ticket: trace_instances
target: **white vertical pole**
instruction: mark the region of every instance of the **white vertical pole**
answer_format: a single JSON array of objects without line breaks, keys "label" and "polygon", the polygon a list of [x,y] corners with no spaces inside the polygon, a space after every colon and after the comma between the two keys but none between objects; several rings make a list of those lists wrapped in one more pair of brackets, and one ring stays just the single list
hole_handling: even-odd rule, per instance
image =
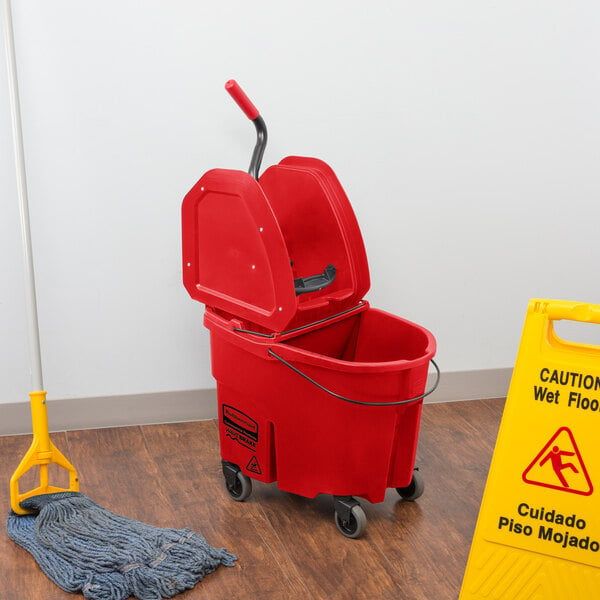
[{"label": "white vertical pole", "polygon": [[5,50],[7,62],[9,100],[10,105],[17,184],[17,191],[20,210],[21,231],[25,273],[25,289],[28,330],[29,351],[31,364],[32,390],[39,391],[44,390],[43,383],[36,292],[31,237],[23,140],[14,40],[11,6],[10,0],[3,0],[3,15]]}]

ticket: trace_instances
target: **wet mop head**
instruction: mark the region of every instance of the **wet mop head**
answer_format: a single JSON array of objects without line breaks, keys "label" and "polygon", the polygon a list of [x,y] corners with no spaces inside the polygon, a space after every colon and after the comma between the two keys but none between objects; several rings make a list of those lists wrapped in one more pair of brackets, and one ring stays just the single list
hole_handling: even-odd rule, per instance
[{"label": "wet mop head", "polygon": [[236,557],[224,549],[217,549],[210,546],[202,536],[188,529],[178,530],[155,527],[112,513],[77,491],[34,496],[22,502],[20,506],[35,513],[20,516],[11,511],[7,521],[8,536],[33,555],[42,570],[54,583],[67,592],[83,594],[85,598],[96,600],[124,600],[132,596],[141,600],[158,600],[172,597],[185,590],[190,589],[204,577],[222,565],[233,566]]}]

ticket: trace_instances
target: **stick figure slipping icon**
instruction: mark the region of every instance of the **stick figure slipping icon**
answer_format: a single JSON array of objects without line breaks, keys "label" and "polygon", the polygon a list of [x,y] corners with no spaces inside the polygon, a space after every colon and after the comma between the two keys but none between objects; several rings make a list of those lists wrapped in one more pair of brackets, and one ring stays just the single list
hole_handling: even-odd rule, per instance
[{"label": "stick figure slipping icon", "polygon": [[553,469],[556,475],[560,481],[564,488],[568,488],[570,487],[562,472],[564,469],[570,469],[575,473],[580,473],[573,463],[563,463],[563,456],[574,456],[576,452],[571,452],[560,450],[559,446],[554,445],[545,457],[540,461],[539,465],[543,466],[546,462],[550,461]]}]

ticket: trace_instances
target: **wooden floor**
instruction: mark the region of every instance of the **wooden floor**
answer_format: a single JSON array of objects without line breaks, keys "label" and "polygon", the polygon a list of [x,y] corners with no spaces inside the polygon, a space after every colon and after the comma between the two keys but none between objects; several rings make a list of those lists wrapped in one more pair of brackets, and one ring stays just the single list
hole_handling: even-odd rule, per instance
[{"label": "wooden floor", "polygon": [[[213,546],[227,548],[240,557],[234,568],[221,567],[189,591],[177,596],[182,600],[295,599],[387,600],[456,600],[459,591],[504,402],[500,399],[424,405],[417,461],[426,484],[425,494],[416,502],[403,502],[394,490],[389,490],[383,504],[361,502],[369,520],[364,538],[352,541],[338,533],[332,518],[332,499],[324,496],[311,500],[279,491],[275,484],[255,483],[252,496],[244,503],[233,502],[224,490],[220,466],[217,425],[215,421],[67,432],[53,435],[54,442],[79,469],[83,492],[103,506],[117,513],[162,527],[189,527],[204,535]],[[71,600],[75,596],[61,591],[42,574],[31,556],[11,541],[2,527],[0,534],[0,597],[4,600]],[[28,436],[0,437],[0,505],[9,508],[8,480],[31,441]]]}]

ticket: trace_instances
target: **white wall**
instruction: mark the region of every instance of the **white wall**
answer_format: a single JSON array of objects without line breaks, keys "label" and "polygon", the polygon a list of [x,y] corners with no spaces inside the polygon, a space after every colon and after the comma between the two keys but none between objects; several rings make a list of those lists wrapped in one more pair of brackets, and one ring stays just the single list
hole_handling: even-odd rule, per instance
[{"label": "white wall", "polygon": [[[223,83],[233,76],[246,88],[268,122],[270,137],[264,166],[292,153],[318,156],[333,165],[355,207],[367,246],[372,278],[371,303],[428,326],[438,338],[440,364],[444,372],[511,367],[514,360],[527,301],[535,295],[600,303],[597,274],[598,252],[600,121],[600,38],[597,33],[600,6],[591,2],[374,1],[308,0],[302,3],[232,0],[224,2],[21,0],[13,6],[36,269],[45,384],[51,399],[210,388],[208,336],[201,326],[202,306],[189,299],[181,283],[179,209],[182,196],[209,167],[247,168],[254,138],[252,127],[224,92]],[[0,329],[0,402],[24,401],[29,385],[21,260],[4,64],[0,86]]]}]

